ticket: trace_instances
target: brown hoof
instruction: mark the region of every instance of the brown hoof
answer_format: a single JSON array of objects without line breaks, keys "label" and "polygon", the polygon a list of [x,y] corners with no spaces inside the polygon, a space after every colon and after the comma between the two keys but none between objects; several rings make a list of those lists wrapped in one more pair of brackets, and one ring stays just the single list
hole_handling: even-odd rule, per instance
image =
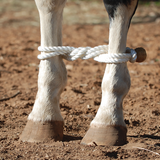
[{"label": "brown hoof", "polygon": [[34,122],[30,120],[29,120],[26,125],[20,137],[20,140],[24,142],[24,141],[31,142],[41,142],[51,140],[51,139],[57,141],[61,141],[63,138],[63,126],[64,122],[60,121],[55,121],[39,122]]},{"label": "brown hoof", "polygon": [[126,136],[127,131],[126,127],[120,126],[107,126],[105,127],[90,127],[83,139],[82,138],[81,144],[90,145],[98,145],[115,146],[120,146],[126,144],[127,141]]}]

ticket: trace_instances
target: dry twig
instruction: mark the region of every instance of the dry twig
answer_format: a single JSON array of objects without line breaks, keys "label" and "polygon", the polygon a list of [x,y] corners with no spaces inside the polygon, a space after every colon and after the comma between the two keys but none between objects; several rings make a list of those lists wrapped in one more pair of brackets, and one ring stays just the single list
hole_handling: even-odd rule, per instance
[{"label": "dry twig", "polygon": [[142,150],[148,151],[159,156],[160,156],[160,154],[156,152],[143,148],[139,147],[132,147],[135,148]]},{"label": "dry twig", "polygon": [[0,99],[0,101],[6,101],[17,96],[17,95],[21,93],[19,90],[17,93],[9,97],[4,98]]}]

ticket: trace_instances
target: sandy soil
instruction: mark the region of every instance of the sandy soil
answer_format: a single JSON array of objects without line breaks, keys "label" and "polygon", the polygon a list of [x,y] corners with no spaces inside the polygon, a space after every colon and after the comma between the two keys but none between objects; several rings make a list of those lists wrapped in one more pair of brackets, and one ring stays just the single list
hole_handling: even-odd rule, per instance
[{"label": "sandy soil", "polygon": [[[132,84],[129,92],[124,101],[124,115],[128,130],[127,138],[128,142],[126,145],[118,147],[96,146],[88,146],[80,145],[80,141],[85,134],[91,121],[94,117],[100,104],[101,98],[101,83],[105,68],[105,64],[96,62],[91,59],[87,60],[79,60],[72,62],[65,61],[68,72],[68,82],[66,87],[61,96],[61,110],[65,121],[64,132],[64,138],[62,142],[30,143],[24,143],[19,141],[19,136],[23,130],[27,121],[27,115],[31,112],[34,102],[37,90],[37,81],[39,60],[36,58],[39,53],[36,48],[40,45],[40,40],[39,27],[31,25],[9,27],[9,21],[6,23],[1,23],[0,34],[0,159],[65,159],[63,160],[72,159],[96,159],[139,159],[143,160],[150,159],[160,159],[160,29],[160,25],[159,21],[153,21],[152,23],[132,24],[128,36],[127,46],[132,48],[143,47],[147,50],[148,56],[146,62],[132,64],[128,63],[128,67],[130,72]],[[89,46],[93,47],[97,45],[108,43],[109,24],[93,25],[75,24],[73,25],[63,25],[63,44],[77,47],[80,46]]]}]

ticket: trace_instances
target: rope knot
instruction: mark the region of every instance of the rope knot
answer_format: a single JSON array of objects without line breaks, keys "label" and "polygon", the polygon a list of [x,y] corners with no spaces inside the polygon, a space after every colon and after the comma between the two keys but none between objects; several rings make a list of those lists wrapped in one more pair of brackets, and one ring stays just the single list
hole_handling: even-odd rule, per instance
[{"label": "rope knot", "polygon": [[76,48],[68,46],[63,46],[45,47],[41,47],[43,46],[38,47],[38,50],[42,52],[48,52],[46,53],[39,54],[37,58],[41,60],[47,59],[52,57],[61,55],[64,59],[71,61],[73,61],[79,58],[83,59],[87,59],[92,58],[96,61],[106,63],[112,64],[113,63],[124,63],[128,61],[129,61],[132,63],[134,63],[135,62],[137,58],[137,54],[135,50],[128,48],[126,48],[126,52],[128,53],[117,53],[107,54],[108,52],[108,45],[101,45],[93,48],[89,47],[82,47]]}]

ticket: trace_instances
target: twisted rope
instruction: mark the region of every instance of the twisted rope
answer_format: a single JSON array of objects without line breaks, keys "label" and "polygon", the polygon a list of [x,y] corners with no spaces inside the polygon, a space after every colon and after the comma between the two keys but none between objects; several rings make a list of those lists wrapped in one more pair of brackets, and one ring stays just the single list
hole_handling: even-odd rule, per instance
[{"label": "twisted rope", "polygon": [[[108,52],[108,45],[101,45],[93,48],[89,47],[80,47],[78,48],[66,46],[45,47],[40,46],[38,49],[38,50],[42,52],[37,58],[41,60],[47,59],[52,57],[61,55],[64,59],[71,61],[73,61],[79,58],[83,59],[87,59],[92,58],[96,61],[106,63],[124,63],[128,61],[129,61],[132,63],[134,63],[135,62],[137,58],[137,54],[135,50],[129,48],[125,48],[131,53],[119,53],[107,54]],[[49,53],[46,53],[47,51]],[[45,53],[43,53],[44,51]]]}]

